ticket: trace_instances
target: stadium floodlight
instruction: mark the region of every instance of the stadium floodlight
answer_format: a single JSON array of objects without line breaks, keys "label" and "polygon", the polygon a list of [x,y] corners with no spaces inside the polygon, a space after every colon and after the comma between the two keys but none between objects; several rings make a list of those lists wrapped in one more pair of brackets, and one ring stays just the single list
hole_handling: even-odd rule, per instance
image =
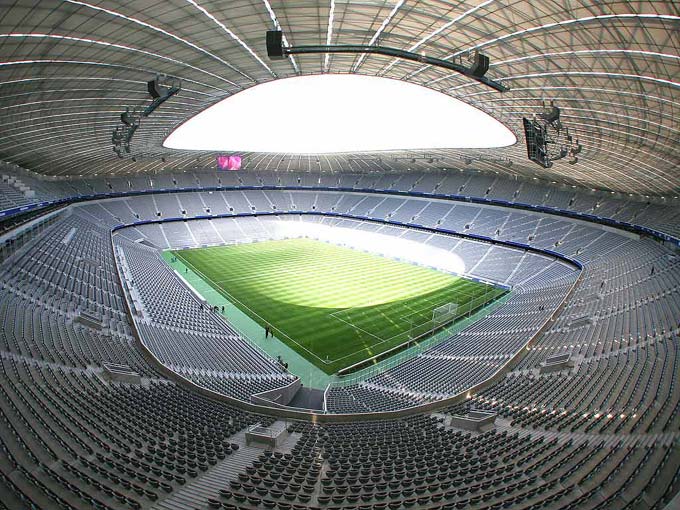
[{"label": "stadium floodlight", "polygon": [[554,102],[551,101],[550,108],[549,110],[545,112],[540,114],[541,118],[550,124],[557,127],[560,119],[560,108],[554,105]]},{"label": "stadium floodlight", "polygon": [[123,126],[119,126],[112,132],[112,143],[114,152],[122,158],[124,153],[131,153],[130,145],[132,137],[141,123],[142,118],[148,117],[154,111],[162,104],[181,90],[181,82],[177,79],[157,75],[155,78],[147,82],[147,89],[153,100],[145,108],[139,107],[128,107],[120,115],[120,120]]},{"label": "stadium floodlight", "polygon": [[571,156],[570,164],[576,164],[579,160],[574,156],[582,151],[582,147],[578,140],[575,142],[568,128],[563,125],[560,119],[560,109],[551,101],[549,109],[536,115],[531,119],[523,118],[523,123],[528,159],[545,168],[552,168],[553,162]]},{"label": "stadium floodlight", "polygon": [[121,113],[120,118],[121,122],[127,126],[132,126],[139,123],[139,118],[134,112],[130,113],[130,108],[126,108],[125,112]]},{"label": "stadium floodlight", "polygon": [[117,145],[119,145],[123,138],[123,135],[119,126],[112,131],[112,144]]},{"label": "stadium floodlight", "polygon": [[159,77],[160,76],[156,76],[155,78],[147,82],[147,89],[152,99],[156,99],[166,94],[161,85]]},{"label": "stadium floodlight", "polygon": [[275,30],[266,32],[266,45],[269,58],[274,60],[281,59],[297,54],[324,54],[337,53],[360,54],[378,54],[426,64],[457,72],[473,79],[499,92],[507,92],[510,88],[485,76],[489,66],[489,57],[479,53],[474,54],[472,65],[468,67],[458,63],[400,49],[373,45],[323,45],[283,46],[283,31]]},{"label": "stadium floodlight", "polygon": [[163,103],[181,91],[181,81],[178,79],[166,76],[157,75],[155,78],[147,82],[147,89],[153,100],[142,112],[142,117],[147,117]]}]

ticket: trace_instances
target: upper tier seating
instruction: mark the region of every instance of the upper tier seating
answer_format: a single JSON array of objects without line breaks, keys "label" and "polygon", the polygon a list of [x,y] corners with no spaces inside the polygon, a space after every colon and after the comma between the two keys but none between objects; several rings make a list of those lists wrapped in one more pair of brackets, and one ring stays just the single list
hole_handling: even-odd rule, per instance
[{"label": "upper tier seating", "polygon": [[[388,174],[382,177],[363,174],[324,174],[284,172],[249,172],[227,173],[211,170],[132,177],[95,177],[64,181],[47,181],[34,174],[0,163],[0,171],[19,178],[37,192],[34,198],[21,200],[21,204],[41,201],[117,192],[153,190],[173,190],[190,188],[252,186],[271,186],[372,189],[457,195],[556,208],[603,217],[653,228],[671,235],[680,236],[680,209],[676,198],[654,203],[643,197],[621,197],[602,192],[587,192],[571,188],[558,189],[553,186],[535,181],[512,180],[496,175],[491,176],[473,171],[419,174],[415,172],[404,174]],[[174,200],[170,197],[159,198],[155,213],[175,209]],[[262,195],[253,195],[254,204],[247,205],[257,207],[265,205],[272,209],[276,202],[265,203]],[[19,205],[8,202],[0,205],[0,211]],[[239,208],[244,204],[237,199],[234,208]],[[185,209],[190,216],[198,210]],[[205,200],[205,207],[210,208],[209,201]]]}]

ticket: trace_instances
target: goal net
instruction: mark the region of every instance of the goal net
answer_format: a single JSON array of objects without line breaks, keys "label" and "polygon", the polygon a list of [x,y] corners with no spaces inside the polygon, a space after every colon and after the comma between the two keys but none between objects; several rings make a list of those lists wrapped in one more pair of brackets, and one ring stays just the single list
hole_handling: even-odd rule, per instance
[{"label": "goal net", "polygon": [[458,303],[450,302],[432,309],[432,314],[430,319],[420,314],[415,314],[406,319],[410,322],[410,326],[408,336],[409,340],[421,338],[430,334],[458,318]]},{"label": "goal net", "polygon": [[451,302],[437,307],[433,309],[432,314],[432,321],[435,327],[442,325],[453,320],[457,317],[458,307],[458,303]]}]

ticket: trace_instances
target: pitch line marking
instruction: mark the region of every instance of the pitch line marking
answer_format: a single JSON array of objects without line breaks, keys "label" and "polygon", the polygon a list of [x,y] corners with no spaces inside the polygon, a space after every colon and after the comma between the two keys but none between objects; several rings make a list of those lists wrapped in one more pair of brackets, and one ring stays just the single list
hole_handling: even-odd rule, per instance
[{"label": "pitch line marking", "polygon": [[[352,328],[380,341],[368,346],[364,343],[364,347],[346,355],[328,361],[321,358],[301,344],[282,331],[280,331],[285,337],[318,360],[327,365],[334,363],[363,352],[372,352],[372,348],[393,340],[406,332],[399,333],[388,338],[384,339],[346,320],[336,316],[336,314],[345,313],[349,310],[371,306],[374,304],[370,302],[367,304],[357,305],[349,307],[327,315],[343,322]],[[229,281],[244,281],[258,278],[258,275],[242,277],[235,279],[216,281],[208,277],[196,268],[181,255],[175,253],[179,258],[197,274],[202,278],[213,284],[222,291],[215,289],[218,293],[226,297],[239,303],[247,309],[263,320],[256,312],[231,295],[223,289],[220,283],[225,283]],[[457,277],[463,281],[456,292],[466,297],[476,294],[465,288],[469,286],[464,284],[470,281],[459,276]],[[414,312],[412,307],[405,306],[411,312],[404,316],[400,316],[398,319],[404,321],[406,317],[413,315],[420,314],[420,309]],[[394,324],[392,320],[382,312],[378,312],[383,316],[385,320]],[[282,269],[287,274],[295,271]],[[426,303],[431,303],[431,301],[425,298]]]}]

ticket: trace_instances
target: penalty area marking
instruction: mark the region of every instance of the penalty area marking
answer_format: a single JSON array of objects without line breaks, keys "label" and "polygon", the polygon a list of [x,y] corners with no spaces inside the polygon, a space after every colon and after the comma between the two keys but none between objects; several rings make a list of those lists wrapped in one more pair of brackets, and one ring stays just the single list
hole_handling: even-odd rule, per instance
[{"label": "penalty area marking", "polygon": [[[233,296],[225,296],[226,291],[214,281],[205,275],[180,255],[178,253],[174,254],[187,266],[200,277],[206,281],[212,284],[213,288],[217,287],[217,291],[227,299],[236,301],[263,320],[259,315]],[[332,362],[327,362],[311,351],[281,331],[289,340],[297,345],[302,349],[310,354],[320,361],[325,364],[329,364]]]}]

